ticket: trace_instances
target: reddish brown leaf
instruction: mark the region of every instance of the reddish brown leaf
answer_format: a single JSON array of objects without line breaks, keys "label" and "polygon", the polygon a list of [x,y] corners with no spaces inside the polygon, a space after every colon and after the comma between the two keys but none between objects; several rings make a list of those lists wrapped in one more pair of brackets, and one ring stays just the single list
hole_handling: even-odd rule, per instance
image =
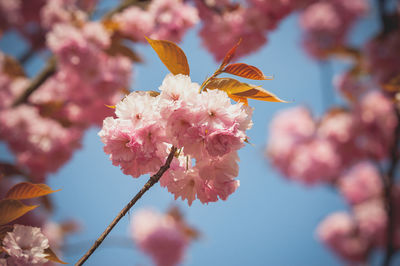
[{"label": "reddish brown leaf", "polygon": [[234,79],[228,78],[214,78],[206,85],[206,89],[217,89],[225,91],[229,97],[236,101],[247,103],[247,98],[265,101],[276,102],[285,102],[272,93],[265,90],[259,86],[249,84],[240,82]]},{"label": "reddish brown leaf", "polygon": [[182,49],[178,47],[175,43],[169,41],[163,40],[153,40],[146,37],[146,39],[155,51],[161,60],[171,73],[175,75],[180,74],[189,75],[190,73],[189,65],[185,54]]},{"label": "reddish brown leaf", "polygon": [[46,255],[45,259],[46,257],[48,260],[62,264],[69,264],[59,259],[55,253],[49,248],[47,248],[44,252]]},{"label": "reddish brown leaf", "polygon": [[237,48],[240,44],[242,40],[241,37],[238,42],[231,48],[225,56],[222,63],[221,64],[220,69],[224,68],[232,59],[234,56],[235,52]]},{"label": "reddish brown leaf", "polygon": [[106,19],[102,21],[102,23],[105,29],[109,30],[109,31],[113,32],[117,31],[120,27],[119,23],[118,23],[115,21],[111,19]]},{"label": "reddish brown leaf", "polygon": [[223,71],[223,72],[231,74],[245,78],[249,79],[258,80],[271,80],[272,78],[273,77],[268,77],[263,74],[261,70],[254,66],[249,65],[244,63],[234,63],[236,64],[231,64],[227,65]]},{"label": "reddish brown leaf", "polygon": [[48,186],[45,184],[35,184],[27,182],[21,182],[12,187],[7,193],[6,196],[7,199],[25,199],[34,198],[50,194],[56,192],[61,190],[53,190]]},{"label": "reddish brown leaf", "polygon": [[33,206],[24,205],[21,201],[12,199],[5,199],[0,201],[0,225],[6,224],[18,218],[28,212],[39,206],[37,205],[31,205]]},{"label": "reddish brown leaf", "polygon": [[23,67],[20,65],[18,61],[17,61],[13,58],[9,56],[5,56],[4,58],[3,65],[3,69],[5,73],[9,76],[13,78],[21,77],[25,77],[25,75]]}]

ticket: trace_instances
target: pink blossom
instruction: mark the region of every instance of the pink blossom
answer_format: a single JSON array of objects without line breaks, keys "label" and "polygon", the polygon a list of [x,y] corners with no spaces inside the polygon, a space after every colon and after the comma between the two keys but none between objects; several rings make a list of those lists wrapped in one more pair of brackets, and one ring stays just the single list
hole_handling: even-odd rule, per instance
[{"label": "pink blossom", "polygon": [[223,200],[227,200],[228,196],[234,192],[239,186],[239,181],[234,179],[238,174],[239,168],[237,162],[240,160],[236,152],[232,152],[222,157],[214,158],[207,160],[202,160],[197,163],[195,167],[199,169],[199,174],[201,178],[205,181],[204,191],[199,191],[198,196],[199,200],[203,203],[214,202],[219,198]]},{"label": "pink blossom", "polygon": [[368,88],[367,84],[361,80],[360,81],[361,78],[354,74],[350,72],[345,73],[335,77],[334,80],[334,85],[338,91],[342,94],[348,99],[352,101],[358,100],[364,92],[366,92]]},{"label": "pink blossom", "polygon": [[366,260],[368,249],[368,242],[357,234],[357,226],[354,220],[347,214],[338,212],[330,215],[319,225],[317,230],[317,234],[321,241],[330,248],[334,252],[341,257],[349,261],[354,262],[363,262]]},{"label": "pink blossom", "polygon": [[304,45],[307,51],[313,56],[318,58],[326,56],[326,53],[341,46],[345,43],[347,35],[351,27],[357,19],[363,15],[368,9],[368,2],[364,0],[351,1],[354,3],[350,4],[345,0],[338,0],[336,1],[318,1],[307,7],[301,15],[300,21],[301,25],[305,30]]},{"label": "pink blossom", "polygon": [[178,0],[153,0],[149,6],[148,11],[154,19],[154,26],[151,32],[150,37],[156,39],[169,40],[175,42],[180,42],[182,39],[184,34],[187,30],[195,25],[199,21],[197,10],[193,7],[182,1]]},{"label": "pink blossom", "polygon": [[234,179],[238,174],[238,170],[239,170],[237,162],[239,159],[236,153],[231,153],[221,157],[197,160],[194,167],[189,156],[181,156],[178,161],[172,163],[171,167],[164,176],[160,180],[161,185],[167,188],[170,193],[174,194],[175,199],[180,197],[184,200],[188,200],[189,207],[196,198],[203,203],[215,202],[219,199],[226,200],[239,186],[239,181]]},{"label": "pink blossom", "polygon": [[384,158],[392,145],[394,128],[396,127],[397,121],[394,111],[394,107],[389,98],[385,97],[380,91],[372,91],[363,97],[360,102],[357,111],[358,118],[360,122],[361,133],[359,137],[359,143],[360,147],[368,156],[372,156],[374,158],[380,159]]},{"label": "pink blossom", "polygon": [[244,134],[239,134],[243,132],[240,132],[233,127],[229,129],[216,130],[207,135],[206,142],[205,140],[206,149],[209,155],[214,157],[217,156],[222,156],[226,154],[239,149],[244,146],[244,142],[245,136]]},{"label": "pink blossom", "polygon": [[131,229],[133,239],[140,249],[151,257],[157,266],[171,266],[176,265],[183,260],[187,247],[189,242],[178,222],[168,215],[164,216],[156,212],[149,210],[141,210],[132,218]]},{"label": "pink blossom", "polygon": [[163,164],[163,159],[166,157],[166,153],[163,154],[165,157],[159,157],[159,151],[165,149],[163,142],[165,139],[162,128],[158,124],[145,121],[148,123],[137,128],[133,127],[132,123],[128,120],[114,119],[109,117],[104,120],[103,129],[98,133],[105,145],[104,150],[110,157],[114,165],[120,166],[124,173],[137,177],[143,174],[157,171],[159,167]]},{"label": "pink blossom", "polygon": [[339,189],[341,193],[346,199],[350,204],[358,204],[372,198],[378,197],[381,195],[383,187],[379,173],[375,166],[367,162],[363,162],[358,164],[353,167],[346,173],[340,177],[339,182]]},{"label": "pink blossom", "polygon": [[19,0],[2,0],[4,1],[0,1],[0,27],[3,31],[4,30],[11,26],[16,24],[22,19],[21,16],[20,11],[21,1]]},{"label": "pink blossom", "polygon": [[111,43],[111,33],[106,30],[101,23],[95,22],[89,22],[85,24],[84,23],[83,29],[82,29],[84,37],[90,42],[94,44],[100,48],[108,48]]},{"label": "pink blossom", "polygon": [[357,144],[357,139],[360,132],[360,128],[357,117],[353,112],[342,110],[333,109],[324,116],[320,122],[317,131],[317,136],[330,141],[335,148],[336,153],[340,156],[344,168],[362,160],[365,156],[363,152]]},{"label": "pink blossom", "polygon": [[201,97],[199,100],[201,104],[201,115],[202,123],[205,123],[211,127],[217,129],[223,128],[227,129],[232,127],[236,127],[239,131],[245,131],[251,128],[253,124],[251,120],[252,109],[247,106],[247,107],[240,103],[232,104],[229,98],[226,93],[220,90],[210,90],[201,93]]},{"label": "pink blossom", "polygon": [[200,100],[200,96],[199,91],[200,87],[199,84],[192,82],[189,76],[184,75],[180,74],[176,75],[168,74],[164,79],[159,89],[161,91],[160,98],[162,109],[161,113],[165,117],[169,115],[174,111],[179,108],[188,105],[192,107],[197,104]]},{"label": "pink blossom", "polygon": [[[260,10],[263,15],[269,21],[267,29],[271,30],[275,29],[280,21],[285,17],[295,8],[294,4],[296,1],[288,0],[250,0],[249,2],[254,6],[256,10]],[[297,1],[298,2],[307,2],[305,1]]]},{"label": "pink blossom", "polygon": [[400,58],[399,54],[394,51],[400,50],[400,35],[398,30],[377,38],[373,39],[366,44],[364,50],[366,57],[366,66],[374,80],[376,82],[379,84],[383,84],[388,82],[399,75],[400,62]]},{"label": "pink blossom", "polygon": [[158,112],[158,98],[150,96],[150,94],[143,92],[134,92],[127,95],[121,102],[117,103],[115,113],[120,119],[127,120],[131,122],[133,127],[138,128],[150,122],[154,122],[155,120],[159,119],[160,115]]},{"label": "pink blossom", "polygon": [[49,247],[48,240],[45,236],[41,233],[40,228],[20,225],[16,224],[12,232],[7,233],[3,240],[3,248],[11,257],[11,258],[16,264],[35,265],[47,262],[48,260],[44,251]]},{"label": "pink blossom", "polygon": [[241,148],[246,137],[245,130],[251,127],[251,109],[244,107],[241,103],[233,105],[224,91],[203,91],[200,95],[199,84],[191,82],[189,76],[168,74],[160,87],[161,94],[155,97],[145,92],[133,92],[116,105],[116,119],[109,117],[104,120],[103,129],[98,133],[105,145],[104,150],[109,155],[114,165],[120,166],[124,173],[137,177],[143,174],[156,172],[163,163],[172,145],[179,149],[178,158],[172,161],[171,167],[161,179],[160,183],[170,191],[176,198],[180,197],[191,205],[196,198],[205,203],[216,201],[219,199],[226,200],[229,195],[235,191],[240,183],[234,179],[238,174],[237,156],[236,151]]},{"label": "pink blossom", "polygon": [[55,172],[71,157],[72,153],[75,149],[80,147],[80,140],[82,136],[82,129],[74,128],[68,129],[63,127],[57,122],[47,118],[43,118],[34,107],[22,105],[18,107],[0,112],[0,122],[2,126],[0,130],[0,135],[7,143],[10,148],[16,155],[18,164],[23,167],[28,168],[32,176],[38,182],[42,182],[47,173]]},{"label": "pink blossom", "polygon": [[308,109],[303,107],[297,107],[281,111],[274,117],[269,126],[270,128],[270,134],[267,145],[266,154],[272,161],[275,166],[286,175],[289,173],[289,166],[296,149],[299,145],[311,140],[315,132],[316,126]]},{"label": "pink blossom", "polygon": [[203,26],[199,34],[202,39],[203,45],[213,54],[215,61],[221,61],[229,50],[242,38],[242,42],[235,54],[235,58],[248,54],[258,49],[267,42],[265,34],[266,23],[263,18],[263,14],[255,9],[249,9],[240,7],[230,11],[224,12],[221,14],[214,14],[204,22]]},{"label": "pink blossom", "polygon": [[72,2],[76,1],[54,0],[46,1],[46,3],[40,12],[41,19],[41,23],[45,29],[51,29],[55,25],[59,23],[67,23],[65,24],[71,23],[75,21],[79,21],[82,22],[87,20],[87,15],[83,11],[79,10],[77,6]]},{"label": "pink blossom", "polygon": [[143,10],[137,7],[130,7],[121,13],[114,16],[114,20],[119,26],[119,30],[126,36],[137,41],[144,41],[146,35],[154,39],[169,40],[175,42],[179,42],[182,40],[184,33],[198,22],[198,15],[196,9],[184,2],[177,0],[156,0],[151,2],[147,10]]},{"label": "pink blossom", "polygon": [[182,157],[180,161],[179,167],[175,167],[171,169],[161,178],[160,182],[161,186],[167,187],[168,191],[174,195],[175,200],[179,198],[179,197],[183,200],[187,200],[190,207],[193,201],[197,198],[201,198],[200,194],[204,196],[205,182],[199,175],[198,168],[192,168],[190,163],[188,163],[188,169],[186,169],[186,158]]},{"label": "pink blossom", "polygon": [[322,139],[316,139],[306,144],[300,145],[295,151],[289,167],[289,176],[294,179],[310,185],[319,182],[330,182],[334,180],[340,172],[342,166],[341,159],[335,150],[335,147],[332,142]]},{"label": "pink blossom", "polygon": [[356,221],[357,222],[360,234],[367,239],[377,245],[384,245],[386,232],[387,216],[384,204],[381,199],[376,199],[374,200],[370,200],[354,206],[354,209],[353,209]]},{"label": "pink blossom", "polygon": [[58,58],[59,62],[62,66],[71,68],[76,71],[81,73],[85,76],[94,75],[91,73],[96,71],[97,66],[99,66],[99,50],[97,46],[90,43],[79,29],[67,24],[56,24],[52,30],[47,36],[47,45],[55,54]]},{"label": "pink blossom", "polygon": [[119,31],[125,36],[133,40],[141,41],[145,41],[144,36],[149,36],[155,24],[153,16],[150,12],[143,10],[138,7],[131,7],[124,10],[124,11],[113,16],[113,20],[119,25]]}]

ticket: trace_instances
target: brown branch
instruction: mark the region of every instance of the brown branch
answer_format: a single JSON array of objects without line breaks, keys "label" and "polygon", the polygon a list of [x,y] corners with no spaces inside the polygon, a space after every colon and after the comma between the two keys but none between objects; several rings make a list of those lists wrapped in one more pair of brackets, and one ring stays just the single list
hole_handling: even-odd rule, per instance
[{"label": "brown branch", "polygon": [[387,173],[384,177],[384,193],[387,216],[386,241],[386,252],[385,257],[383,263],[384,266],[389,266],[392,258],[395,252],[394,240],[395,230],[395,207],[395,203],[393,197],[393,189],[394,185],[396,168],[399,160],[399,156],[398,149],[400,142],[400,111],[396,106],[395,109],[397,120],[397,125],[394,132],[394,139],[392,147],[391,145],[390,158],[390,162]]},{"label": "brown branch", "polygon": [[[56,61],[54,57],[55,56],[51,56],[48,61],[45,68],[35,77],[33,79],[31,83],[27,88],[24,93],[13,102],[12,107],[15,107],[23,103],[26,103],[31,94],[36,90],[50,77],[56,72]],[[119,5],[114,9],[107,13],[103,16],[103,20],[111,18],[114,14],[118,13],[131,6],[139,2],[143,2],[143,0],[125,0]]]},{"label": "brown branch", "polygon": [[23,65],[29,61],[35,53],[37,51],[32,47],[31,47],[20,56],[18,61],[19,61],[21,65]]},{"label": "brown branch", "polygon": [[120,220],[143,195],[146,191],[150,189],[153,185],[157,183],[162,176],[169,168],[174,156],[177,149],[174,147],[172,147],[170,152],[165,163],[159,170],[157,173],[150,177],[146,184],[143,187],[127,205],[123,208],[106,229],[95,242],[93,245],[75,265],[75,266],[79,266],[83,264],[102,243],[106,237]]},{"label": "brown branch", "polygon": [[21,96],[16,99],[11,107],[15,107],[23,103],[26,103],[30,95],[37,89],[51,76],[55,73],[56,69],[56,61],[54,57],[55,56],[53,56],[49,58],[49,59],[46,66],[45,67],[32,81]]}]

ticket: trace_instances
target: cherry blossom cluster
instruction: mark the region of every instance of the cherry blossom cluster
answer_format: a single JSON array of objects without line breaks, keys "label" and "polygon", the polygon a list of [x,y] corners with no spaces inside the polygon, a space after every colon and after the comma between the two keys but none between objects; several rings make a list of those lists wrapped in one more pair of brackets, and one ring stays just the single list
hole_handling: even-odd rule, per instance
[{"label": "cherry blossom cluster", "polygon": [[[385,205],[381,175],[376,167],[371,162],[363,162],[354,166],[345,172],[338,180],[338,190],[344,197],[351,207],[351,214],[344,212],[333,213],[324,219],[316,231],[320,239],[337,254],[345,260],[355,262],[366,262],[372,248],[376,248],[380,249],[385,248],[387,241],[387,224],[388,218]],[[395,246],[396,249],[400,248],[400,216],[398,212],[393,218],[395,226],[393,233]],[[398,186],[393,189],[393,196],[396,207],[400,202],[400,187]]]},{"label": "cherry blossom cluster", "polygon": [[[319,59],[338,54],[348,58],[351,64],[348,70],[334,78],[334,85],[337,90],[347,101],[347,106],[330,108],[320,119],[313,118],[310,111],[304,107],[297,107],[278,113],[270,125],[270,133],[266,153],[274,166],[282,172],[285,177],[308,185],[319,184],[328,184],[336,188],[350,206],[349,212],[337,212],[328,216],[318,227],[317,234],[321,241],[340,257],[351,263],[366,263],[372,251],[376,249],[388,249],[389,237],[393,238],[393,250],[400,249],[400,215],[397,211],[400,201],[400,187],[394,178],[387,173],[388,164],[392,158],[398,124],[400,61],[397,52],[400,43],[398,28],[386,28],[375,37],[358,47],[349,47],[346,43],[346,37],[354,21],[367,11],[366,1],[317,1],[306,8],[301,16],[302,25],[306,31],[304,41],[306,49],[310,54]],[[393,225],[392,234],[388,235],[389,224]],[[393,178],[393,184],[383,181]],[[389,208],[394,209],[393,213],[388,212]],[[393,15],[394,20],[400,16]]]},{"label": "cherry blossom cluster", "polygon": [[48,260],[44,251],[49,247],[49,241],[46,236],[42,233],[40,228],[36,227],[27,226],[15,224],[12,232],[8,232],[3,239],[2,244],[3,250],[10,256],[7,258],[0,258],[0,265],[41,265],[49,261]]},{"label": "cherry blossom cluster", "polygon": [[[42,264],[50,265],[49,259],[47,258],[48,254],[46,250],[50,248],[56,255],[61,255],[61,250],[64,244],[64,240],[66,235],[76,231],[80,228],[74,220],[68,220],[58,223],[50,220],[50,213],[48,209],[44,208],[38,208],[33,211],[30,211],[5,225],[0,227],[4,233],[0,238],[0,265],[4,266],[11,265],[44,265]],[[16,184],[15,179],[11,178],[2,178],[0,181],[0,199],[4,199],[7,192]],[[28,199],[29,204],[40,204],[39,199]],[[5,213],[3,208],[2,213]]]},{"label": "cherry blossom cluster", "polygon": [[328,113],[318,122],[314,121],[308,109],[304,107],[297,107],[279,112],[270,125],[271,130],[266,152],[274,164],[288,178],[308,184],[312,184],[324,182],[330,183],[335,182],[338,177],[344,170],[358,162],[365,160],[383,159],[393,142],[393,133],[397,123],[391,101],[381,93],[377,91],[371,91],[365,95],[357,105],[350,111],[335,109]]},{"label": "cherry blossom cluster", "polygon": [[183,219],[178,213],[170,212],[166,214],[162,214],[156,211],[149,209],[144,209],[134,213],[136,214],[132,217],[131,228],[131,235],[134,241],[139,248],[141,250],[152,258],[156,266],[169,266],[178,265],[184,258],[186,250],[192,239],[196,237],[196,231],[188,226]]},{"label": "cherry blossom cluster", "polygon": [[18,224],[14,224],[12,231],[6,233],[4,237],[0,242],[0,246],[5,253],[5,257],[1,256],[0,259],[0,265],[5,266],[10,265],[42,265],[50,262],[45,251],[50,247],[60,253],[59,250],[64,240],[64,229],[58,224],[49,221],[48,223],[44,224],[42,229],[38,227]]},{"label": "cherry blossom cluster", "polygon": [[332,51],[336,49],[340,49],[346,43],[348,34],[356,20],[366,14],[368,10],[368,1],[364,0],[356,0],[352,1],[340,0],[334,0],[330,1],[317,1],[305,8],[300,17],[300,26],[304,29],[303,44],[307,52],[311,55],[317,58],[323,58]]},{"label": "cherry blossom cluster", "polygon": [[177,75],[168,74],[159,88],[161,92],[157,97],[149,92],[133,92],[116,105],[116,114],[117,118],[109,117],[104,120],[103,129],[98,133],[105,145],[104,150],[109,155],[114,165],[119,166],[125,174],[135,177],[145,174],[154,173],[163,165],[171,147],[175,146],[180,150],[171,164],[171,167],[161,179],[161,185],[165,187],[178,198],[187,199],[190,206],[197,197],[202,203],[214,202],[220,199],[224,200],[239,187],[239,181],[234,179],[238,174],[238,162],[237,150],[243,146],[246,139],[245,131],[251,127],[251,109],[240,103],[232,104],[226,93],[218,90],[214,90],[199,92],[200,87],[197,83],[193,83],[189,77],[181,74]]},{"label": "cherry blossom cluster", "polygon": [[[352,110],[334,109],[327,113],[320,121],[316,122],[312,117],[309,110],[304,107],[297,107],[280,112],[274,119],[270,125],[271,129],[266,152],[272,162],[287,178],[309,185],[325,183],[335,186],[351,207],[352,214],[341,212],[332,214],[324,220],[317,230],[321,240],[343,259],[354,262],[365,262],[372,248],[385,248],[388,217],[385,206],[385,197],[383,193],[382,174],[375,165],[387,158],[389,151],[393,144],[393,135],[397,122],[392,102],[380,92],[375,90],[369,92],[361,97],[360,101],[355,103]],[[400,249],[400,215],[396,214],[394,218],[395,228],[395,242]],[[399,187],[394,189],[393,196],[396,206],[400,205]]]},{"label": "cherry blossom cluster", "polygon": [[145,10],[139,7],[131,7],[120,13],[114,16],[112,20],[117,24],[118,31],[122,33],[126,37],[135,41],[145,41],[144,35],[154,39],[169,40],[175,42],[180,42],[187,30],[195,25],[199,20],[197,11],[195,8],[183,1],[177,0],[153,0]]},{"label": "cherry blossom cluster", "polygon": [[[391,101],[380,92],[375,90],[367,93],[353,106],[353,110],[349,111],[338,109],[330,111],[318,122],[314,121],[308,109],[304,107],[297,107],[280,112],[274,119],[270,125],[271,129],[266,152],[272,162],[287,178],[301,182],[308,185],[326,183],[336,186],[340,193],[350,205],[353,214],[341,213],[332,214],[318,227],[318,235],[322,241],[341,257],[352,262],[365,262],[371,249],[383,247],[386,242],[387,219],[381,174],[374,164],[386,158],[389,150],[393,144],[393,134],[397,121]],[[396,241],[400,241],[400,216],[396,218]]]},{"label": "cherry blossom cluster", "polygon": [[114,56],[107,53],[112,44],[111,33],[99,22],[88,22],[85,13],[70,1],[48,1],[41,10],[42,19],[48,27],[46,38],[47,45],[53,52],[58,63],[56,73],[51,77],[31,96],[29,104],[22,104],[14,108],[10,108],[12,103],[23,93],[31,81],[22,75],[15,77],[8,73],[7,57],[1,53],[0,60],[0,72],[3,96],[0,105],[0,119],[2,126],[0,130],[0,138],[7,143],[11,151],[15,154],[17,165],[24,169],[37,182],[43,182],[48,174],[56,172],[72,155],[75,150],[80,147],[80,142],[85,129],[93,125],[101,125],[103,118],[113,113],[106,105],[111,105],[120,99],[129,86],[131,80],[132,64],[127,57],[118,55]]}]

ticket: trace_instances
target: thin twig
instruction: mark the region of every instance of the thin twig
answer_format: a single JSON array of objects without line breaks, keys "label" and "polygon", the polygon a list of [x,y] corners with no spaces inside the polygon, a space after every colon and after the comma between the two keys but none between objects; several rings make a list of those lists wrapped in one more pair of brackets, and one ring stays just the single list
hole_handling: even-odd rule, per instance
[{"label": "thin twig", "polygon": [[[23,103],[26,103],[31,94],[36,90],[50,77],[56,72],[56,64],[54,56],[51,56],[48,61],[45,68],[35,77],[22,95],[15,100],[12,106],[15,107]],[[118,13],[131,6],[143,1],[144,0],[125,0],[119,5],[114,9],[104,15],[103,20],[111,18],[114,14]]]},{"label": "thin twig", "polygon": [[23,103],[26,103],[29,97],[35,90],[39,88],[40,85],[44,83],[47,79],[55,73],[56,69],[56,61],[54,56],[53,56],[51,57],[50,57],[44,69],[35,77],[27,88],[22,95],[15,100],[12,106],[15,107]]},{"label": "thin twig", "polygon": [[387,173],[384,177],[384,193],[386,206],[387,216],[386,241],[386,251],[384,260],[382,266],[389,266],[393,255],[395,251],[394,243],[395,227],[395,203],[393,197],[393,190],[395,179],[395,173],[396,169],[399,159],[398,149],[400,142],[400,110],[396,107],[397,126],[395,128],[393,145],[391,146],[390,157],[390,162]]},{"label": "thin twig", "polygon": [[106,229],[95,242],[93,245],[75,265],[75,266],[79,266],[83,264],[90,256],[100,245],[115,226],[119,221],[143,195],[146,191],[150,189],[153,185],[157,183],[162,176],[169,168],[174,156],[177,149],[174,147],[172,147],[170,152],[165,163],[159,170],[157,173],[150,177],[146,184],[143,187],[135,196],[119,213]]},{"label": "thin twig", "polygon": [[33,47],[29,47],[31,48],[27,50],[20,56],[18,61],[19,61],[21,65],[23,65],[32,58],[33,54],[34,55],[36,51]]}]

